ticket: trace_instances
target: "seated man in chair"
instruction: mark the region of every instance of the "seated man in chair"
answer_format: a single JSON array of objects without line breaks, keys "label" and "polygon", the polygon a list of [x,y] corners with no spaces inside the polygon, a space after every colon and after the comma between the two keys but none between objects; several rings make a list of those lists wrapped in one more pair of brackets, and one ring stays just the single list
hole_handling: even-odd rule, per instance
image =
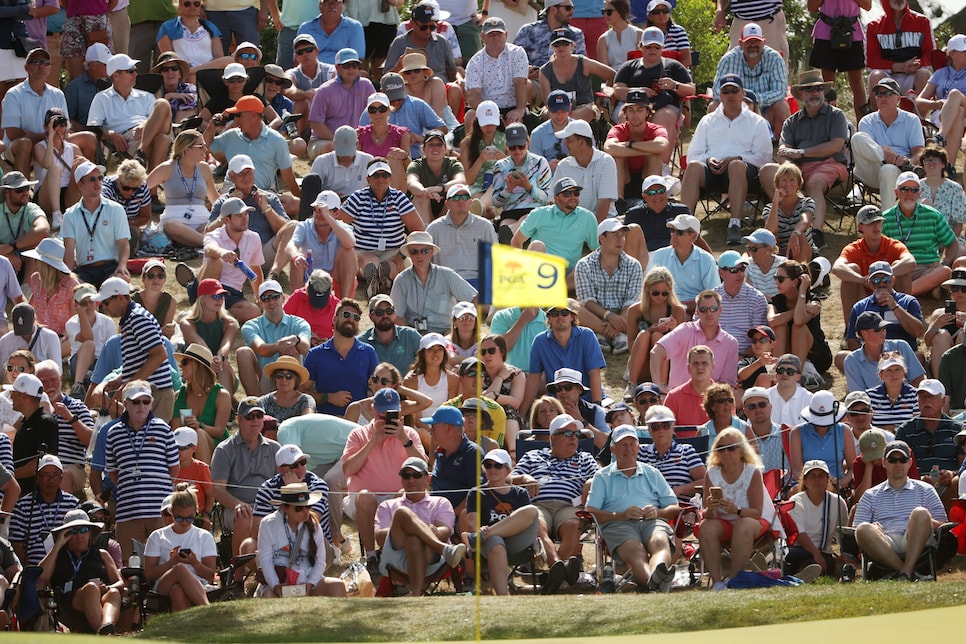
[{"label": "seated man in chair", "polygon": [[621,424],[611,434],[611,449],[616,460],[595,474],[586,506],[600,524],[602,535],[614,555],[629,566],[639,590],[669,592],[674,575],[671,548],[673,532],[669,524],[675,520],[680,510],[673,492],[659,471],[652,466],[637,461],[639,446],[636,427]]},{"label": "seated man in chair", "polygon": [[426,576],[435,573],[444,563],[454,568],[462,562],[466,551],[465,544],[449,544],[455,522],[455,516],[451,503],[444,497],[429,495],[427,491],[431,480],[426,461],[420,457],[409,457],[403,464],[399,472],[404,495],[384,501],[377,507],[375,521],[375,535],[377,544],[382,548],[379,571],[387,576],[389,568],[404,572],[409,580],[410,596],[420,597]]},{"label": "seated man in chair", "polygon": [[860,549],[873,561],[893,571],[898,580],[913,580],[917,578],[915,566],[934,530],[948,519],[938,494],[932,485],[909,477],[911,449],[904,441],[892,441],[885,446],[883,463],[886,469],[887,480],[873,487],[864,493],[857,504],[853,521],[856,541]]}]

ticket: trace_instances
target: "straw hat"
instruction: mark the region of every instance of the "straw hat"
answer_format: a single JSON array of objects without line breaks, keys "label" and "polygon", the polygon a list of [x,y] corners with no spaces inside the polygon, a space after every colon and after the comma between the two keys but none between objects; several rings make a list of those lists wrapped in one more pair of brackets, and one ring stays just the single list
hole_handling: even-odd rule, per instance
[{"label": "straw hat", "polygon": [[271,505],[278,506],[285,504],[296,506],[311,506],[319,502],[323,496],[323,492],[313,491],[310,492],[305,482],[283,485],[280,490],[280,498],[269,500]]},{"label": "straw hat", "polygon": [[190,343],[182,353],[173,353],[174,356],[179,362],[185,358],[189,358],[194,360],[202,365],[211,373],[213,377],[218,378],[212,367],[213,355],[207,346],[195,343]]},{"label": "straw hat", "polygon": [[294,357],[285,355],[280,357],[275,361],[269,364],[264,367],[264,372],[267,378],[271,379],[276,371],[281,370],[287,370],[295,372],[300,379],[300,383],[305,383],[309,378],[309,374],[306,368]]},{"label": "straw hat", "polygon": [[160,73],[160,68],[167,65],[169,63],[175,63],[179,67],[182,78],[182,80],[186,80],[190,73],[190,69],[189,64],[176,53],[172,51],[163,53],[159,56],[157,62],[151,71],[154,73]]},{"label": "straw hat", "polygon": [[433,70],[428,66],[425,54],[418,52],[414,52],[412,53],[408,53],[403,56],[403,66],[400,72],[404,73],[408,71],[418,70],[422,70],[426,71],[428,76],[433,76]]}]

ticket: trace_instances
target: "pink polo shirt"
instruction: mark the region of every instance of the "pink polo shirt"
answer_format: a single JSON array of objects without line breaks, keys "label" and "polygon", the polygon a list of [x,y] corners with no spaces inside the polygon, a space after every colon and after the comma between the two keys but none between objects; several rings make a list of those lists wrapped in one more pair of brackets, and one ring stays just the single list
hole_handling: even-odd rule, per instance
[{"label": "pink polo shirt", "polygon": [[724,382],[733,386],[737,384],[738,356],[738,343],[736,339],[721,328],[716,337],[708,341],[697,320],[679,325],[669,333],[661,338],[657,343],[665,348],[670,366],[667,388],[671,389],[688,381],[690,377],[687,370],[687,354],[691,347],[699,345],[706,345],[712,350],[714,357],[714,364],[711,378],[716,382]]},{"label": "pink polo shirt", "polygon": [[[348,477],[348,491],[357,492],[365,489],[375,494],[391,494],[401,489],[399,470],[408,456],[406,449],[396,436],[391,436],[370,450],[361,469],[354,474]],[[373,431],[375,420],[370,423],[352,430],[348,437],[343,455],[343,460],[351,456],[363,448],[369,441]],[[408,437],[412,440],[422,456],[426,457],[418,433],[406,425],[405,430]]]}]

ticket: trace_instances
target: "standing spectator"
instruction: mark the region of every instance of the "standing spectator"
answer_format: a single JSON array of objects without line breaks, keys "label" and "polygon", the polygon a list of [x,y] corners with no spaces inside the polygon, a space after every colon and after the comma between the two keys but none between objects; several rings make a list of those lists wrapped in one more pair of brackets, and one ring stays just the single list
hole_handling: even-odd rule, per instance
[{"label": "standing spectator", "polygon": [[514,44],[508,44],[506,25],[501,18],[491,17],[483,21],[482,30],[484,46],[466,63],[466,121],[472,121],[483,102],[490,101],[494,102],[507,123],[522,122],[529,102],[527,51]]},{"label": "standing spectator", "polygon": [[357,52],[366,52],[366,41],[363,27],[357,20],[343,16],[343,0],[322,0],[319,4],[320,14],[314,18],[301,24],[298,30],[298,35],[306,34],[313,37],[318,48],[317,56],[320,61],[330,64],[338,64],[337,53],[347,47]]},{"label": "standing spectator", "polygon": [[808,62],[809,67],[820,68],[823,81],[834,82],[837,72],[846,72],[857,119],[869,112],[867,88],[863,76],[866,61],[864,41],[866,33],[860,18],[861,9],[868,11],[872,8],[872,0],[811,0],[808,6],[810,13],[819,13],[811,34],[813,43]]},{"label": "standing spectator", "polygon": [[933,68],[938,66],[934,58],[937,53],[935,39],[930,21],[926,16],[911,9],[905,0],[883,3],[884,14],[866,25],[867,52],[866,59],[869,76],[868,81],[873,93],[883,79],[893,80],[904,97],[910,90],[918,95],[930,79]]},{"label": "standing spectator", "polygon": [[738,47],[744,34],[744,28],[751,23],[759,23],[763,37],[767,36],[768,41],[772,42],[785,61],[789,59],[788,32],[785,14],[780,0],[737,0],[733,2],[716,1],[716,9],[713,26],[713,31],[718,33],[727,27],[726,15],[729,11],[733,16],[729,31],[730,49]]},{"label": "standing spectator", "polygon": [[253,0],[206,0],[204,9],[207,18],[216,25],[221,34],[223,51],[229,51],[233,40],[237,43],[248,42],[259,42],[259,30],[265,25],[268,12],[268,3],[261,4]]},{"label": "standing spectator", "polygon": [[166,0],[133,0],[128,9],[128,13],[131,24],[128,54],[138,61],[138,72],[147,73],[151,68],[151,62],[161,51],[158,47],[156,37],[164,22],[177,16],[178,9]]},{"label": "standing spectator", "polygon": [[66,60],[70,80],[77,78],[83,71],[83,58],[88,42],[100,42],[108,46],[110,50],[116,53],[123,53],[115,48],[111,27],[107,15],[110,3],[106,0],[95,0],[91,2],[66,2],[64,7],[67,12],[67,18],[62,28],[62,36],[60,53]]},{"label": "standing spectator", "polygon": [[[368,98],[376,92],[371,80],[360,75],[360,58],[355,49],[340,49],[334,59],[336,72],[336,77],[323,83],[314,94],[309,112],[309,124],[312,130],[312,139],[308,147],[309,158],[313,160],[322,153],[330,152],[335,149],[334,134],[339,127],[347,125],[357,127],[361,116],[368,106]],[[329,0],[341,4],[339,0]]]},{"label": "standing spectator", "polygon": [[[315,6],[309,2],[280,2],[276,0],[266,0],[267,9],[271,16],[273,25],[278,32],[277,39],[276,64],[287,70],[292,67],[295,57],[295,39],[301,24],[312,19],[315,14]],[[316,48],[313,40],[313,50]],[[292,112],[299,113],[299,109]],[[278,8],[281,3],[281,10]],[[313,59],[318,60],[314,55]]]},{"label": "standing spectator", "polygon": [[412,49],[425,55],[427,64],[434,74],[446,82],[456,81],[457,75],[457,61],[446,37],[439,33],[438,24],[443,18],[438,4],[427,2],[418,2],[413,6],[411,23],[413,27],[401,35],[394,37],[398,21],[393,23],[390,37],[386,41],[392,40],[386,51],[384,68],[388,72],[397,72],[401,69],[404,56]]},{"label": "standing spectator", "polygon": [[549,60],[552,49],[551,45],[552,33],[557,30],[566,29],[571,31],[575,45],[575,53],[583,55],[587,54],[586,38],[580,28],[571,25],[575,9],[573,3],[566,0],[549,0],[544,6],[543,16],[536,21],[525,25],[519,29],[514,38],[514,44],[525,49],[531,68],[538,69]]}]

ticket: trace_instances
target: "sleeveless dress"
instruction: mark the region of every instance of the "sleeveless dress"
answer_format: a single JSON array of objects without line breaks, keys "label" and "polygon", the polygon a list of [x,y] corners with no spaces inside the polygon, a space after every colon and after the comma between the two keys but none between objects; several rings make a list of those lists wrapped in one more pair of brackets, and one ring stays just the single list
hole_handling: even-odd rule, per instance
[{"label": "sleeveless dress", "polygon": [[170,176],[162,185],[165,198],[165,209],[159,218],[162,224],[171,221],[178,221],[191,227],[196,228],[207,223],[211,212],[204,206],[207,190],[205,181],[196,164],[192,177],[183,177],[179,161],[174,161]]},{"label": "sleeveless dress", "polygon": [[[719,467],[708,468],[707,475],[713,485],[722,488],[723,497],[731,500],[740,508],[749,508],[748,490],[752,481],[753,474],[757,467],[750,463],[746,463],[740,477],[733,483],[726,482]],[[776,515],[774,506],[762,483],[763,503],[761,518],[771,524],[774,530]],[[731,522],[739,519],[737,515],[718,510],[718,518]]]},{"label": "sleeveless dress", "polygon": [[592,81],[590,77],[585,75],[583,70],[584,56],[574,55],[577,60],[576,68],[571,78],[565,82],[558,80],[555,74],[552,61],[549,61],[539,69],[548,79],[552,90],[561,90],[569,94],[574,107],[594,103]]},{"label": "sleeveless dress", "polygon": [[605,43],[607,47],[608,57],[606,64],[615,69],[628,60],[627,56],[629,52],[637,50],[637,43],[639,36],[643,30],[633,25],[629,25],[622,33],[620,42],[618,42],[618,35],[616,31],[612,29],[605,32]]}]

